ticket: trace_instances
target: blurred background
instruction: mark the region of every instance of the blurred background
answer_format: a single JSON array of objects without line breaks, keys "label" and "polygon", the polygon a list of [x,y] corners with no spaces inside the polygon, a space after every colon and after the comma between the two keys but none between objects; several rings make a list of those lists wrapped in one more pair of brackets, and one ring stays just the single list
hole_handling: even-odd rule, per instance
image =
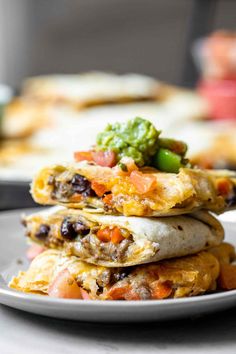
[{"label": "blurred background", "polygon": [[95,141],[97,133],[103,129],[108,122],[123,121],[138,116],[148,119],[167,135],[187,142],[189,147],[189,157],[194,164],[204,168],[227,168],[236,171],[236,38],[235,25],[236,1],[231,0],[71,0],[0,0],[0,210],[34,205],[29,193],[29,183],[36,171],[43,166],[54,162],[73,161],[73,151],[89,149]]},{"label": "blurred background", "polygon": [[[48,73],[73,73],[92,70],[112,71],[120,73],[135,72],[146,74],[174,84],[185,84],[184,77],[186,62],[186,56],[189,51],[189,38],[193,23],[194,12],[199,5],[203,10],[196,24],[197,30],[202,36],[204,31],[208,32],[220,28],[234,29],[235,24],[236,2],[232,0],[180,0],[176,1],[168,0],[52,0],[0,0],[0,80],[18,89],[24,77]],[[199,19],[208,20],[198,28]],[[209,16],[205,14],[204,7],[211,10]]]}]

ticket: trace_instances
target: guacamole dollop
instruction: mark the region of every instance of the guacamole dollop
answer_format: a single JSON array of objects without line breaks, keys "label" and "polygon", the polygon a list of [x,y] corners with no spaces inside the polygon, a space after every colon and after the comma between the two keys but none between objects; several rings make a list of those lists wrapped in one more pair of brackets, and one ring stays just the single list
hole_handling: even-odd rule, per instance
[{"label": "guacamole dollop", "polygon": [[98,134],[97,138],[96,145],[97,150],[103,150],[101,151],[111,150],[115,152],[117,156],[118,160],[125,156],[131,157],[139,167],[146,165],[150,165],[152,158],[155,154],[158,148],[158,138],[160,133],[151,122],[148,121],[139,117],[133,119],[124,123],[108,124],[104,131]]}]

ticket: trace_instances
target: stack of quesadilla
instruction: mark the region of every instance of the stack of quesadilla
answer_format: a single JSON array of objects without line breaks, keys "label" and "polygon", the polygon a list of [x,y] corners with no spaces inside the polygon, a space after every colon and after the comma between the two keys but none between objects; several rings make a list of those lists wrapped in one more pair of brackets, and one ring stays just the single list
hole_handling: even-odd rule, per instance
[{"label": "stack of quesadilla", "polygon": [[96,299],[105,300],[141,300],[175,298],[198,295],[220,289],[236,289],[236,278],[235,267],[232,263],[235,258],[234,246],[223,242],[224,231],[218,219],[213,216],[211,212],[220,213],[236,205],[236,177],[232,172],[199,170],[190,165],[186,157],[186,146],[183,142],[161,138],[151,123],[139,118],[125,125],[109,127],[103,135],[99,135],[96,146],[90,151],[77,152],[75,155],[76,163],[67,165],[55,165],[43,168],[35,177],[32,184],[32,195],[35,201],[43,205],[52,205],[47,209],[24,217],[23,222],[28,240],[39,247],[35,251],[39,253],[34,259],[26,272],[21,272],[10,281],[10,286],[21,291],[64,298]]}]

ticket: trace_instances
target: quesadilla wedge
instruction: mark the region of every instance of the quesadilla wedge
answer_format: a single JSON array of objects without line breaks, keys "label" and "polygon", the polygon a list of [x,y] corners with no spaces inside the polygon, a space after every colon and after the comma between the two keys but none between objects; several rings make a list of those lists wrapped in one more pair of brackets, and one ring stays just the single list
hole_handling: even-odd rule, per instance
[{"label": "quesadilla wedge", "polygon": [[56,207],[28,216],[23,219],[23,223],[26,227],[26,234],[29,239],[47,248],[53,248],[65,251],[67,254],[77,256],[82,260],[91,263],[108,267],[121,267],[153,262],[168,258],[178,257],[198,252],[203,249],[215,246],[220,244],[224,236],[224,232],[220,223],[211,215],[204,211],[199,211],[191,215],[160,218],[147,218],[107,215],[87,213],[83,211],[74,209],[67,209],[63,207]]},{"label": "quesadilla wedge", "polygon": [[117,103],[153,100],[158,100],[175,94],[175,89],[152,78],[147,76],[136,74],[132,74],[118,75],[110,73],[100,72],[89,72],[80,74],[70,74],[50,75],[28,78],[23,84],[23,96],[34,100],[42,104],[57,105],[70,105],[79,110],[85,108],[98,105],[113,103]]},{"label": "quesadilla wedge", "polygon": [[34,201],[44,205],[51,205],[60,204],[72,208],[90,208],[91,212],[112,214],[118,214],[140,216],[163,216],[178,215],[192,212],[199,209],[205,209],[219,213],[236,204],[235,174],[227,174],[227,171],[222,174],[216,175],[203,170],[187,168],[181,168],[179,173],[171,173],[161,172],[153,168],[146,167],[134,170],[129,174],[124,172],[123,174],[117,173],[117,168],[103,167],[87,161],[82,161],[69,165],[54,165],[41,169],[33,180],[31,191]]},{"label": "quesadilla wedge", "polygon": [[168,260],[147,265],[125,268],[107,268],[99,266],[90,265],[73,256],[66,256],[64,253],[57,250],[48,250],[42,253],[35,258],[26,272],[21,272],[11,280],[9,286],[20,291],[60,297],[65,297],[89,299],[112,300],[140,300],[174,298],[178,298],[199,295],[207,292],[216,290],[217,286],[217,280],[220,274],[221,268],[221,264],[229,264],[235,257],[234,247],[229,244],[224,243],[214,249],[214,252],[208,251],[203,251],[191,256]]}]

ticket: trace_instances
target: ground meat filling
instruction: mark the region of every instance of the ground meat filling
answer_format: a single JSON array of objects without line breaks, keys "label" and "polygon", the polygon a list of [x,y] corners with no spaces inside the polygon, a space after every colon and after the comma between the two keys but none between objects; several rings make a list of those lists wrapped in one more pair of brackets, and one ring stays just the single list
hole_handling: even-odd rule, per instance
[{"label": "ground meat filling", "polygon": [[53,189],[51,195],[52,199],[67,202],[69,198],[75,194],[79,194],[83,196],[84,197],[92,197],[96,196],[95,192],[94,191],[91,187],[91,183],[83,176],[79,174],[75,174],[73,177],[67,180],[60,181],[55,177],[50,176],[48,183],[49,185],[53,186]]},{"label": "ground meat filling", "polygon": [[107,261],[116,261],[121,262],[125,257],[127,253],[129,247],[132,242],[131,234],[128,238],[124,238],[121,242],[115,244],[110,241],[108,242],[101,242],[96,235],[99,229],[99,226],[95,224],[90,228],[81,221],[71,221],[67,218],[65,218],[61,225],[61,237],[67,241],[67,250],[73,254],[83,259],[90,258]]},{"label": "ground meat filling", "polygon": [[118,267],[118,271],[113,273],[110,280],[110,285],[112,285],[118,282],[119,281],[123,280],[131,273],[132,269],[131,267],[124,267],[126,268],[124,268],[119,269]]},{"label": "ground meat filling", "polygon": [[125,239],[121,241],[121,242],[117,244],[113,244],[112,242],[102,242],[93,234],[89,234],[77,242],[72,245],[73,249],[73,254],[82,258],[91,258],[91,256],[94,260],[113,261],[122,262],[125,258],[127,254],[128,249],[132,242],[132,239]]},{"label": "ground meat filling", "polygon": [[83,259],[90,258],[92,257],[94,260],[115,261],[121,262],[125,259],[129,247],[133,241],[130,233],[126,231],[127,236],[117,243],[114,243],[110,241],[106,242],[101,241],[97,236],[97,232],[99,231],[100,227],[96,224],[92,225],[89,227],[81,221],[71,221],[67,218],[65,218],[61,226],[61,236],[67,241],[74,241],[72,242],[67,242],[67,250],[71,253]]}]

